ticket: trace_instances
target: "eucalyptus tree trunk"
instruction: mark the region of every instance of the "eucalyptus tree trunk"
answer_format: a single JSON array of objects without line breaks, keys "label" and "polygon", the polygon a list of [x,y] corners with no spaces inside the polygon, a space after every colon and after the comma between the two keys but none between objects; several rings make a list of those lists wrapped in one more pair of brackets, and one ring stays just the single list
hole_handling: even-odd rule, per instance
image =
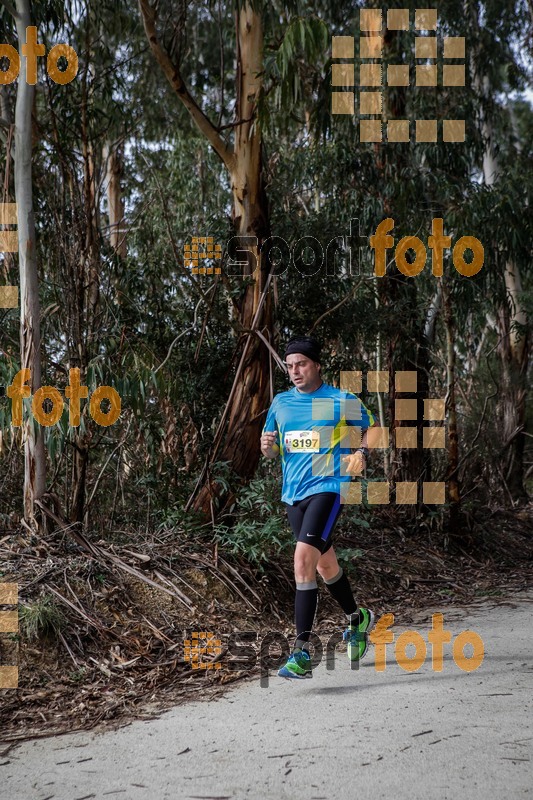
[{"label": "eucalyptus tree trunk", "polygon": [[[99,198],[96,182],[96,158],[90,130],[91,95],[94,77],[94,66],[88,64],[82,74],[81,113],[81,150],[83,158],[83,223],[80,262],[76,266],[76,295],[72,343],[69,349],[68,368],[80,368],[80,380],[84,382],[90,360],[95,351],[98,335],[97,324],[100,296]],[[89,431],[83,432],[75,428],[72,466],[70,519],[74,522],[89,524],[85,506],[91,438]],[[91,27],[87,33],[88,52],[92,50]]]},{"label": "eucalyptus tree trunk", "polygon": [[109,242],[116,255],[123,259],[127,256],[126,237],[124,223],[124,204],[121,187],[121,179],[123,172],[123,160],[120,148],[109,144],[105,150],[104,157],[107,164],[107,197],[109,224]]},{"label": "eucalyptus tree trunk", "polygon": [[[499,394],[499,402],[501,425],[501,453],[504,463],[504,478],[511,497],[514,501],[527,501],[528,495],[524,486],[524,457],[526,417],[527,377],[530,344],[526,330],[528,323],[527,313],[521,298],[522,285],[519,266],[513,259],[506,259],[502,273],[507,297],[497,313],[499,337],[498,351],[500,356],[502,385]],[[481,127],[485,148],[483,156],[483,175],[485,184],[490,187],[496,184],[502,172],[495,144],[495,136],[491,119],[481,104]],[[481,74],[478,64],[481,59],[473,59],[473,83],[480,98],[487,100],[491,98],[492,90],[488,77]],[[477,2],[471,2],[470,16],[479,36],[479,10]]]},{"label": "eucalyptus tree trunk", "polygon": [[262,174],[262,138],[256,115],[257,102],[262,83],[263,59],[263,30],[260,10],[246,2],[237,4],[236,17],[236,120],[233,148],[225,143],[218,130],[204,114],[184,83],[178,68],[160,42],[156,29],[156,11],[147,0],[139,0],[145,31],[154,55],[173,89],[228,170],[233,197],[233,220],[235,235],[251,238],[247,244],[242,243],[242,250],[248,251],[248,261],[243,270],[245,275],[254,276],[237,302],[239,310],[238,321],[241,332],[240,357],[230,396],[214,439],[206,466],[193,496],[195,509],[213,512],[213,496],[221,493],[210,477],[209,467],[216,460],[228,461],[239,476],[246,479],[254,474],[259,458],[259,439],[269,395],[268,350],[253,331],[257,330],[267,337],[271,338],[272,318],[268,291],[269,271],[268,260],[261,258],[260,247],[269,234],[268,209]]},{"label": "eucalyptus tree trunk", "polygon": [[[423,481],[431,480],[431,457],[429,452],[423,448],[423,426],[424,398],[428,397],[431,366],[430,353],[424,325],[419,322],[417,313],[418,295],[416,280],[406,276],[391,265],[384,276],[378,279],[378,302],[387,319],[387,340],[385,350],[386,369],[389,375],[388,412],[390,431],[390,465],[387,477],[393,497],[397,482],[418,482],[420,487]],[[405,89],[400,87],[383,93],[387,120],[405,119],[407,98]],[[402,57],[399,51],[397,31],[385,29],[383,41],[383,56],[386,61],[391,55],[393,63]],[[396,419],[396,401],[402,399],[417,399],[417,420],[404,421]],[[396,387],[395,374],[399,371],[417,372],[417,387],[415,393],[400,392]],[[417,448],[401,448],[396,446],[396,431],[403,427],[417,427]],[[390,152],[387,145],[375,144],[376,167],[385,175],[389,166]],[[394,154],[396,172],[400,172],[405,163],[406,155],[399,151]],[[384,216],[394,218],[395,214],[389,200],[384,198]],[[420,511],[420,504],[416,506],[405,506],[405,512],[415,514]],[[366,7],[380,8],[376,0],[372,0]]]},{"label": "eucalyptus tree trunk", "polygon": [[446,410],[448,434],[448,446],[447,450],[448,460],[447,478],[448,498],[450,502],[449,531],[452,535],[457,533],[458,521],[461,500],[458,476],[459,457],[457,415],[456,408],[456,392],[455,388],[456,376],[455,329],[449,286],[449,276],[440,277],[441,282],[445,326],[446,332]]},{"label": "eucalyptus tree trunk", "polygon": [[[243,331],[250,331],[253,327],[271,329],[270,303],[268,297],[257,320],[256,317],[268,277],[268,266],[261,263],[260,246],[269,233],[267,200],[263,185],[261,162],[261,134],[254,113],[261,82],[263,54],[263,33],[260,14],[255,13],[248,4],[238,14],[237,75],[237,118],[246,122],[236,128],[233,165],[230,172],[233,197],[233,221],[236,234],[245,237],[257,237],[257,244],[248,245],[250,255],[245,274],[251,274],[257,264],[254,282],[249,285],[240,301],[239,323]],[[241,374],[235,386],[229,409],[227,430],[219,459],[231,461],[233,469],[244,479],[254,474],[259,458],[259,436],[264,421],[261,415],[268,402],[269,363],[267,350],[254,334],[248,334],[245,344],[246,348]],[[196,506],[203,507],[203,499],[200,494]]]},{"label": "eucalyptus tree trunk", "polygon": [[500,336],[499,351],[502,369],[502,391],[500,396],[502,427],[502,446],[505,468],[504,476],[513,501],[527,501],[528,496],[524,486],[524,459],[526,411],[527,383],[527,370],[529,354],[528,334],[520,333],[517,325],[526,327],[527,323],[527,316],[520,299],[521,279],[518,265],[509,260],[505,266],[504,278],[507,295],[505,304],[499,309],[498,320]]},{"label": "eucalyptus tree trunk", "polygon": [[[41,373],[40,352],[41,347],[39,290],[32,188],[32,111],[34,102],[35,86],[26,82],[26,59],[21,56],[21,69],[18,81],[15,111],[15,197],[17,205],[20,279],[20,297],[21,323],[20,327],[21,369],[29,369],[31,374],[30,386],[33,394],[41,385]],[[43,429],[29,417],[23,419],[22,431],[24,446],[24,518],[33,527],[38,526],[35,517],[35,501],[40,500],[46,488],[46,464]],[[31,25],[30,0],[16,0],[16,25],[20,50],[26,39],[26,29]]]}]

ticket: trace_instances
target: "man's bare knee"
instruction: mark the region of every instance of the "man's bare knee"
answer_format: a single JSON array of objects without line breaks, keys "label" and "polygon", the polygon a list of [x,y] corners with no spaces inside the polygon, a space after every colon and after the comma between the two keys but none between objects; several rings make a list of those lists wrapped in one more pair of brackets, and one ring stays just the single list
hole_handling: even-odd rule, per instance
[{"label": "man's bare knee", "polygon": [[321,553],[315,548],[304,543],[298,543],[296,549],[294,557],[294,569],[296,582],[300,583],[315,580],[316,576],[317,564]]},{"label": "man's bare knee", "polygon": [[338,574],[339,570],[338,566],[321,566],[317,564],[317,570],[321,577],[325,580],[329,580],[334,577]]},{"label": "man's bare knee", "polygon": [[327,552],[321,555],[317,564],[317,570],[324,580],[329,580],[338,574],[340,568],[333,548],[331,547]]}]

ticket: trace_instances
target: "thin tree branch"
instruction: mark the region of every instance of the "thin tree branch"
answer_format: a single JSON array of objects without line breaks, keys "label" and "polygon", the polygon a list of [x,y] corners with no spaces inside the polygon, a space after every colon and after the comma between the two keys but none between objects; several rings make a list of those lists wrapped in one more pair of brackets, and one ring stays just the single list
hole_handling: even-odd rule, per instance
[{"label": "thin tree branch", "polygon": [[156,30],[157,11],[147,0],[138,0],[144,27],[146,35],[155,58],[161,67],[172,88],[185,106],[199,129],[204,135],[227,168],[231,172],[234,166],[235,156],[219,135],[215,127],[201,109],[188,90],[181,76],[177,65],[173,63],[168,54],[159,41]]},{"label": "thin tree branch", "polygon": [[216,131],[220,132],[227,129],[238,127],[249,122],[253,121],[254,117],[249,117],[251,118],[241,120],[223,125],[217,126]]},{"label": "thin tree branch", "polygon": [[269,274],[259,300],[258,306],[254,315],[250,329],[243,334],[247,337],[244,346],[234,378],[231,390],[213,438],[213,443],[210,453],[206,458],[204,465],[197,482],[185,506],[185,511],[188,511],[197,493],[198,488],[209,470],[210,465],[214,462],[221,443],[223,433],[226,421],[238,383],[253,336],[253,333],[257,332],[257,326],[263,305],[266,299],[270,282],[272,278],[272,273]]},{"label": "thin tree branch", "polygon": [[251,330],[249,331],[245,331],[243,332],[255,333],[263,342],[269,350],[271,355],[274,359],[280,368],[288,375],[288,370],[285,364],[279,356],[277,352],[259,330]]},{"label": "thin tree branch", "polygon": [[176,264],[180,270],[188,279],[202,299],[207,303],[207,298],[200,285],[199,281],[185,266],[180,256],[177,245],[173,236],[171,224],[163,192],[156,173],[152,168],[144,154],[141,154],[144,160],[153,176],[161,202],[161,208],[167,229],[172,250],[174,255]]},{"label": "thin tree branch", "polygon": [[10,0],[2,0],[2,3],[8,12],[9,13],[16,19],[20,19],[20,15],[15,8],[9,1]]},{"label": "thin tree branch", "polygon": [[315,322],[312,326],[307,333],[307,335],[311,335],[316,328],[323,319],[328,316],[335,311],[345,303],[357,290],[361,285],[365,279],[361,278],[358,282],[349,292],[345,297],[334,306],[322,314]]},{"label": "thin tree branch", "polygon": [[221,0],[219,0],[217,9],[218,17],[219,42],[220,54],[220,109],[217,129],[220,131],[221,123],[224,111],[224,80],[225,74],[224,51],[224,42],[222,22]]},{"label": "thin tree branch", "polygon": [[202,345],[204,336],[207,329],[207,325],[213,306],[216,296],[218,284],[218,274],[215,278],[215,282],[212,288],[211,299],[203,320],[201,329],[194,355],[194,363],[197,363]]},{"label": "thin tree branch", "polygon": [[199,300],[195,308],[193,322],[192,326],[178,334],[172,342],[169,347],[167,354],[165,358],[158,367],[154,371],[155,375],[166,363],[170,357],[172,350],[174,346],[182,336],[189,333],[195,329],[197,324],[197,316],[199,307],[202,300]]},{"label": "thin tree branch", "polygon": [[91,504],[102,477],[111,459],[118,450],[124,445],[130,430],[132,419],[129,419],[125,433],[115,448],[111,452],[102,467],[93,487],[91,494],[86,504],[84,511],[86,513]]}]

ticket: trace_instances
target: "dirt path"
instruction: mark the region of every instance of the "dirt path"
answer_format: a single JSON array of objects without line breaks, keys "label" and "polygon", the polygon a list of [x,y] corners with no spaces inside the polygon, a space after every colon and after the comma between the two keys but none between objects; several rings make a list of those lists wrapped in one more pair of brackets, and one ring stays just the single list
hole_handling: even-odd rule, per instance
[{"label": "dirt path", "polygon": [[[454,662],[451,643],[444,645],[443,671],[432,670],[430,646],[425,663],[415,672],[404,671],[396,662],[394,644],[387,644],[385,672],[375,671],[376,650],[373,646],[358,671],[351,670],[345,656],[339,653],[334,671],[320,663],[310,681],[288,682],[271,675],[268,687],[261,687],[258,678],[230,690],[224,698],[211,702],[193,702],[177,707],[150,722],[135,722],[120,730],[94,734],[79,733],[22,743],[0,758],[1,795],[12,800],[83,800],[122,797],[126,800],[159,800],[181,798],[262,798],[301,800],[370,798],[455,798],[462,800],[484,800],[489,797],[533,798],[533,742],[532,717],[533,659],[530,634],[533,629],[533,594],[526,594],[501,605],[486,604],[475,610],[446,609],[443,624],[456,637],[463,629],[475,630],[484,640],[485,660],[475,672],[462,671]],[[431,622],[431,608],[415,627],[426,642]],[[403,629],[393,626],[396,639]]]}]

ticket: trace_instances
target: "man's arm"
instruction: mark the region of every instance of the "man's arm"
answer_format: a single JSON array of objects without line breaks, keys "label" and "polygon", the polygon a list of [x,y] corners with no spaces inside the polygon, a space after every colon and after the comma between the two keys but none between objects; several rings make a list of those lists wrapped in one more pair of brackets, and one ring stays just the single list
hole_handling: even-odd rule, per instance
[{"label": "man's arm", "polygon": [[267,458],[274,458],[278,456],[280,452],[278,444],[276,443],[278,436],[278,432],[264,432],[261,437],[261,453]]},{"label": "man's arm", "polygon": [[347,464],[346,469],[347,474],[355,476],[362,474],[363,470],[366,466],[366,455],[361,448],[363,448],[367,450],[375,445],[379,440],[380,435],[378,431],[372,432],[372,428],[380,428],[379,418],[375,417],[372,427],[362,430],[361,447],[354,449],[350,455],[343,458],[343,461]]},{"label": "man's arm", "polygon": [[374,448],[379,442],[381,437],[380,431],[373,431],[372,428],[381,428],[379,418],[376,417],[373,424],[370,428],[364,430],[362,437],[362,441],[361,446],[365,448],[370,449]]},{"label": "man's arm", "polygon": [[261,437],[261,443],[260,445],[262,454],[267,458],[274,458],[278,456],[280,452],[279,444],[277,443],[278,435],[278,427],[275,414],[276,399],[275,397],[268,411],[267,416]]}]

